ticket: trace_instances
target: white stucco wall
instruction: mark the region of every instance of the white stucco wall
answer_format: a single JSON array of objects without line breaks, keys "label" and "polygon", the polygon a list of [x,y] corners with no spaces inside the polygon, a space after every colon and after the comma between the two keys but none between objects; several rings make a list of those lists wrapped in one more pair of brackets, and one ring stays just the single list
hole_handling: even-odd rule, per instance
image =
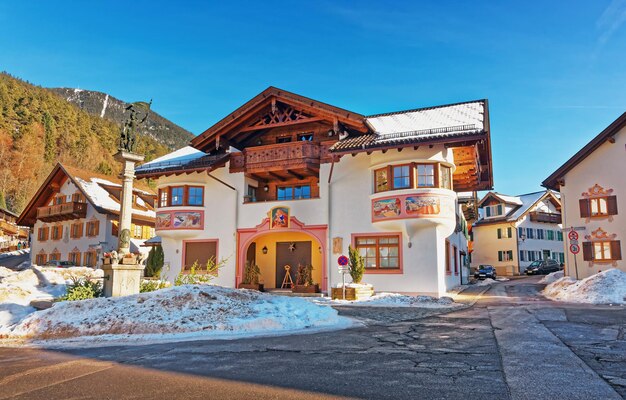
[{"label": "white stucco wall", "polygon": [[[597,263],[590,264],[583,260],[582,251],[576,256],[570,253],[567,248],[569,241],[564,241],[566,257],[566,272],[569,276],[583,278],[615,266],[626,272],[626,262],[624,258],[626,254],[626,179],[624,175],[626,170],[626,127],[614,135],[615,143],[606,142],[583,160],[564,176],[565,185],[560,188],[562,199],[564,216],[563,227],[566,229],[572,226],[585,228],[578,232],[580,236],[579,240],[581,244],[586,240],[584,237],[600,227],[609,234],[616,234],[615,240],[620,240],[621,244],[622,260],[611,263]],[[612,221],[607,217],[593,218],[588,221],[580,217],[579,200],[583,198],[582,193],[587,191],[596,184],[600,185],[605,189],[613,189],[612,195],[617,196],[618,210],[618,215],[612,216]],[[578,274],[575,267],[577,263]],[[567,238],[567,232],[563,233]]]}]

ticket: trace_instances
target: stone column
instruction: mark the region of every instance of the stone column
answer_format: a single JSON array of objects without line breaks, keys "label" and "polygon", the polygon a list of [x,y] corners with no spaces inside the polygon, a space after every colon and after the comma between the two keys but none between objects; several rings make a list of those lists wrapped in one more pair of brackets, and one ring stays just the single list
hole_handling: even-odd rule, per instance
[{"label": "stone column", "polygon": [[133,191],[134,169],[135,163],[143,160],[144,156],[121,150],[114,157],[123,164],[122,179],[121,204],[118,229],[118,244],[117,257],[105,258],[102,267],[104,274],[104,297],[114,297],[130,295],[139,293],[141,280],[143,276],[144,266],[138,263],[136,258],[130,254],[130,232],[132,216],[133,198]]}]

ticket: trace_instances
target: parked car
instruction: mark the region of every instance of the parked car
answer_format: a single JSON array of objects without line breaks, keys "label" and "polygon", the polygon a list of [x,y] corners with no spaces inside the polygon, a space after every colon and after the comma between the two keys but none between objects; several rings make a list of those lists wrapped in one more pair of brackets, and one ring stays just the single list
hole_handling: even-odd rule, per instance
[{"label": "parked car", "polygon": [[44,266],[51,267],[66,268],[70,267],[74,267],[76,266],[73,262],[69,261],[49,260]]},{"label": "parked car", "polygon": [[479,265],[479,266],[475,273],[474,272],[474,277],[477,279],[483,279],[490,278],[495,280],[496,278],[496,268],[490,265]]},{"label": "parked car", "polygon": [[551,259],[545,260],[538,260],[531,263],[526,269],[526,275],[546,275],[550,273],[559,271],[564,268],[556,261]]}]

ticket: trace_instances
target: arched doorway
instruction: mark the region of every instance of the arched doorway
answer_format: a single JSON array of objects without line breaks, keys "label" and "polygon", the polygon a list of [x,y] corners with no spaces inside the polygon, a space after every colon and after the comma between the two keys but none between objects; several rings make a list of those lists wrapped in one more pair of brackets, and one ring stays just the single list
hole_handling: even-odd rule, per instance
[{"label": "arched doorway", "polygon": [[295,280],[295,271],[298,263],[309,262],[313,265],[313,277],[315,283],[319,283],[322,290],[327,291],[327,225],[305,225],[294,217],[290,217],[290,222],[287,228],[270,228],[269,218],[264,219],[262,223],[254,228],[242,229],[237,230],[238,245],[237,270],[236,284],[240,285],[246,261],[252,258],[261,270],[261,275],[266,288],[273,288],[280,287],[284,273],[284,264],[295,263],[292,267],[291,276]]}]

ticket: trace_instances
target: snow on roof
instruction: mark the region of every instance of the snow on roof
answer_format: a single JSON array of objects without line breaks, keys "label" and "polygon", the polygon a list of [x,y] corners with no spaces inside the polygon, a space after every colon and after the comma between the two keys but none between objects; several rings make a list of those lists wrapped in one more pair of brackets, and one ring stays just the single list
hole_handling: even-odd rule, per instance
[{"label": "snow on roof", "polygon": [[443,128],[447,128],[452,132],[472,130],[482,130],[484,127],[484,101],[475,101],[436,107],[419,109],[371,116],[366,118],[367,123],[372,127],[375,132],[381,135],[386,135],[407,132],[412,132]]},{"label": "snow on roof", "polygon": [[356,136],[350,136],[339,141],[332,146],[331,151],[343,151],[368,148],[385,145],[426,141],[444,138],[449,138],[479,134],[485,132],[485,100],[468,102],[374,115],[365,118],[367,124],[374,133]]},{"label": "snow on roof", "polygon": [[151,170],[174,167],[183,165],[189,162],[201,158],[207,154],[190,146],[186,146],[182,148],[146,163],[136,168],[136,171]]},{"label": "snow on roof", "polygon": [[520,207],[518,208],[511,214],[507,218],[507,220],[512,221],[516,220],[529,210],[529,208],[533,206],[540,198],[546,194],[546,191],[541,191],[539,192],[531,193],[518,196],[517,197],[522,203]]},{"label": "snow on roof", "polygon": [[523,203],[520,197],[521,196],[514,196],[504,195],[496,192],[492,192],[493,194],[502,200],[506,203],[514,204],[518,205],[522,205]]},{"label": "snow on roof", "polygon": [[[94,206],[110,211],[116,212],[120,212],[120,203],[115,199],[111,195],[103,186],[121,187],[121,185],[101,178],[92,178],[89,180],[74,176],[74,180],[78,184]],[[155,212],[151,210],[141,210],[133,207],[132,213],[136,215],[141,215],[153,218],[155,218]],[[143,193],[149,195],[153,194],[136,189],[133,190],[136,192]]]}]

